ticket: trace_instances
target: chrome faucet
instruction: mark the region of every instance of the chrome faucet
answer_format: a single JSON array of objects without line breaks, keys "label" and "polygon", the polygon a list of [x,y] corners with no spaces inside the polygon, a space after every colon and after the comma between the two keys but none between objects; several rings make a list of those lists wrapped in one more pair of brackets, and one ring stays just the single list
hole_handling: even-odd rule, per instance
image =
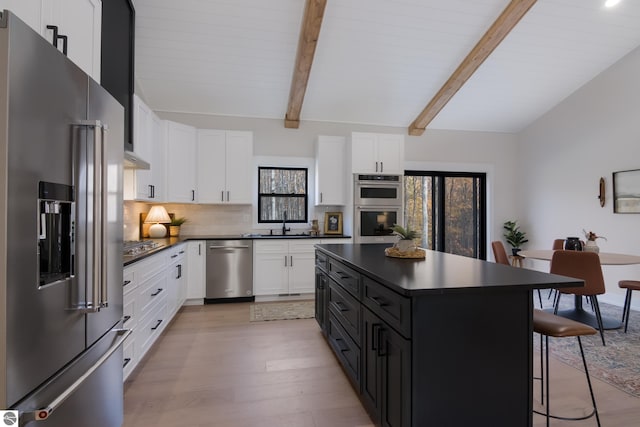
[{"label": "chrome faucet", "polygon": [[289,229],[291,228],[286,228],[287,213],[286,209],[283,213],[283,220],[282,231],[282,235],[286,235],[286,232],[291,230]]}]

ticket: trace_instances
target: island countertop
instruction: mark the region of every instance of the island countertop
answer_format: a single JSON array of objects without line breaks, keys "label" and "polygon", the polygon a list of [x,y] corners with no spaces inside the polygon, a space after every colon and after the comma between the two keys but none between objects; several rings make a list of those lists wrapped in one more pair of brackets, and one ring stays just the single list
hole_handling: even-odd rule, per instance
[{"label": "island countertop", "polygon": [[318,244],[316,248],[348,264],[358,271],[367,275],[399,293],[410,296],[425,293],[440,293],[478,291],[504,290],[509,287],[521,289],[541,289],[565,287],[583,286],[584,282],[580,280],[522,268],[517,268],[462,256],[427,250],[425,259],[407,259],[385,257],[384,250],[389,244]]}]

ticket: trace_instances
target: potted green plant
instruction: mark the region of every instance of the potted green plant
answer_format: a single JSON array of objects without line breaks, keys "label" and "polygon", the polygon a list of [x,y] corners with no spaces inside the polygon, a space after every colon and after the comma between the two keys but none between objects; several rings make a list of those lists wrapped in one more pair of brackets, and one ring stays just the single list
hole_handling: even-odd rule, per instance
[{"label": "potted green plant", "polygon": [[391,228],[393,234],[399,236],[400,240],[395,245],[397,249],[403,252],[409,251],[415,249],[416,246],[414,240],[415,239],[420,237],[420,232],[416,230],[412,230],[408,224],[407,227],[403,227],[395,223]]},{"label": "potted green plant", "polygon": [[527,242],[526,233],[520,230],[518,224],[517,226],[517,221],[507,221],[503,224],[503,228],[507,231],[504,233],[504,237],[507,243],[512,246],[512,254],[515,256],[521,249],[521,245]]},{"label": "potted green plant", "polygon": [[171,223],[169,225],[169,233],[170,237],[175,237],[179,236],[180,230],[180,226],[186,222],[188,220],[184,217],[175,217],[171,219]]}]

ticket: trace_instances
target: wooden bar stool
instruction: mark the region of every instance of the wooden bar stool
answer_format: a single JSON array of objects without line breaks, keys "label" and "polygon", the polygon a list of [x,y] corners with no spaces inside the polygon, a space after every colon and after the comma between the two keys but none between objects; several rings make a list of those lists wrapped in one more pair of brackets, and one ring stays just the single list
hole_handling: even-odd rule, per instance
[{"label": "wooden bar stool", "polygon": [[[546,406],[546,413],[542,413],[534,410],[535,413],[546,416],[546,425],[549,426],[550,418],[565,420],[584,420],[590,418],[595,415],[598,427],[601,426],[589,373],[580,337],[584,335],[594,335],[598,332],[593,328],[579,322],[536,309],[534,309],[533,318],[533,322],[534,332],[541,334],[545,339],[545,354],[544,369],[541,373],[542,384],[541,386],[546,393],[546,401],[541,402]],[[561,338],[568,337],[576,337],[578,341],[585,373],[593,406],[593,411],[588,415],[581,417],[572,418],[568,417],[562,417],[550,414],[549,377],[549,336]],[[542,358],[542,338],[541,341],[541,365],[543,365]]]},{"label": "wooden bar stool", "polygon": [[626,294],[623,309],[622,321],[625,325],[624,332],[627,333],[630,310],[631,299],[632,295],[632,291],[636,291],[640,290],[640,281],[632,280],[621,280],[618,284],[621,289],[626,289]]}]

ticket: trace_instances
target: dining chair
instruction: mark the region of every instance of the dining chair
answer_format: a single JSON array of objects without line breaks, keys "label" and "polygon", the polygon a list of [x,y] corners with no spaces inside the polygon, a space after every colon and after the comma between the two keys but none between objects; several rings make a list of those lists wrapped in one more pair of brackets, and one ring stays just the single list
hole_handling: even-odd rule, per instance
[{"label": "dining chair", "polygon": [[583,280],[585,283],[585,287],[557,288],[558,293],[554,302],[554,314],[557,314],[560,301],[562,294],[572,294],[578,296],[585,296],[589,299],[594,310],[602,342],[605,345],[604,331],[600,309],[596,295],[601,295],[605,293],[605,285],[600,262],[598,254],[593,252],[573,251],[567,251],[563,250],[554,252],[551,260],[550,269],[550,273],[561,275]]},{"label": "dining chair", "polygon": [[640,291],[640,281],[634,280],[620,280],[618,286],[622,289],[626,289],[626,293],[623,308],[622,322],[624,323],[624,332],[627,333],[630,311],[631,299],[632,295],[632,291]]},{"label": "dining chair", "polygon": [[[492,248],[494,256],[496,263],[502,264],[506,265],[511,266],[506,251],[502,242],[500,241],[492,241]],[[538,288],[538,294],[540,306],[542,309],[542,301],[541,292]]]},{"label": "dining chair", "polygon": [[492,248],[494,256],[496,263],[498,263],[506,265],[510,265],[508,257],[506,251],[502,242],[500,241],[492,241]]},{"label": "dining chair", "polygon": [[[564,250],[564,245],[565,239],[555,239],[553,243],[552,250]],[[549,289],[548,299],[550,299],[552,295],[553,295],[555,299],[555,289]]]}]

